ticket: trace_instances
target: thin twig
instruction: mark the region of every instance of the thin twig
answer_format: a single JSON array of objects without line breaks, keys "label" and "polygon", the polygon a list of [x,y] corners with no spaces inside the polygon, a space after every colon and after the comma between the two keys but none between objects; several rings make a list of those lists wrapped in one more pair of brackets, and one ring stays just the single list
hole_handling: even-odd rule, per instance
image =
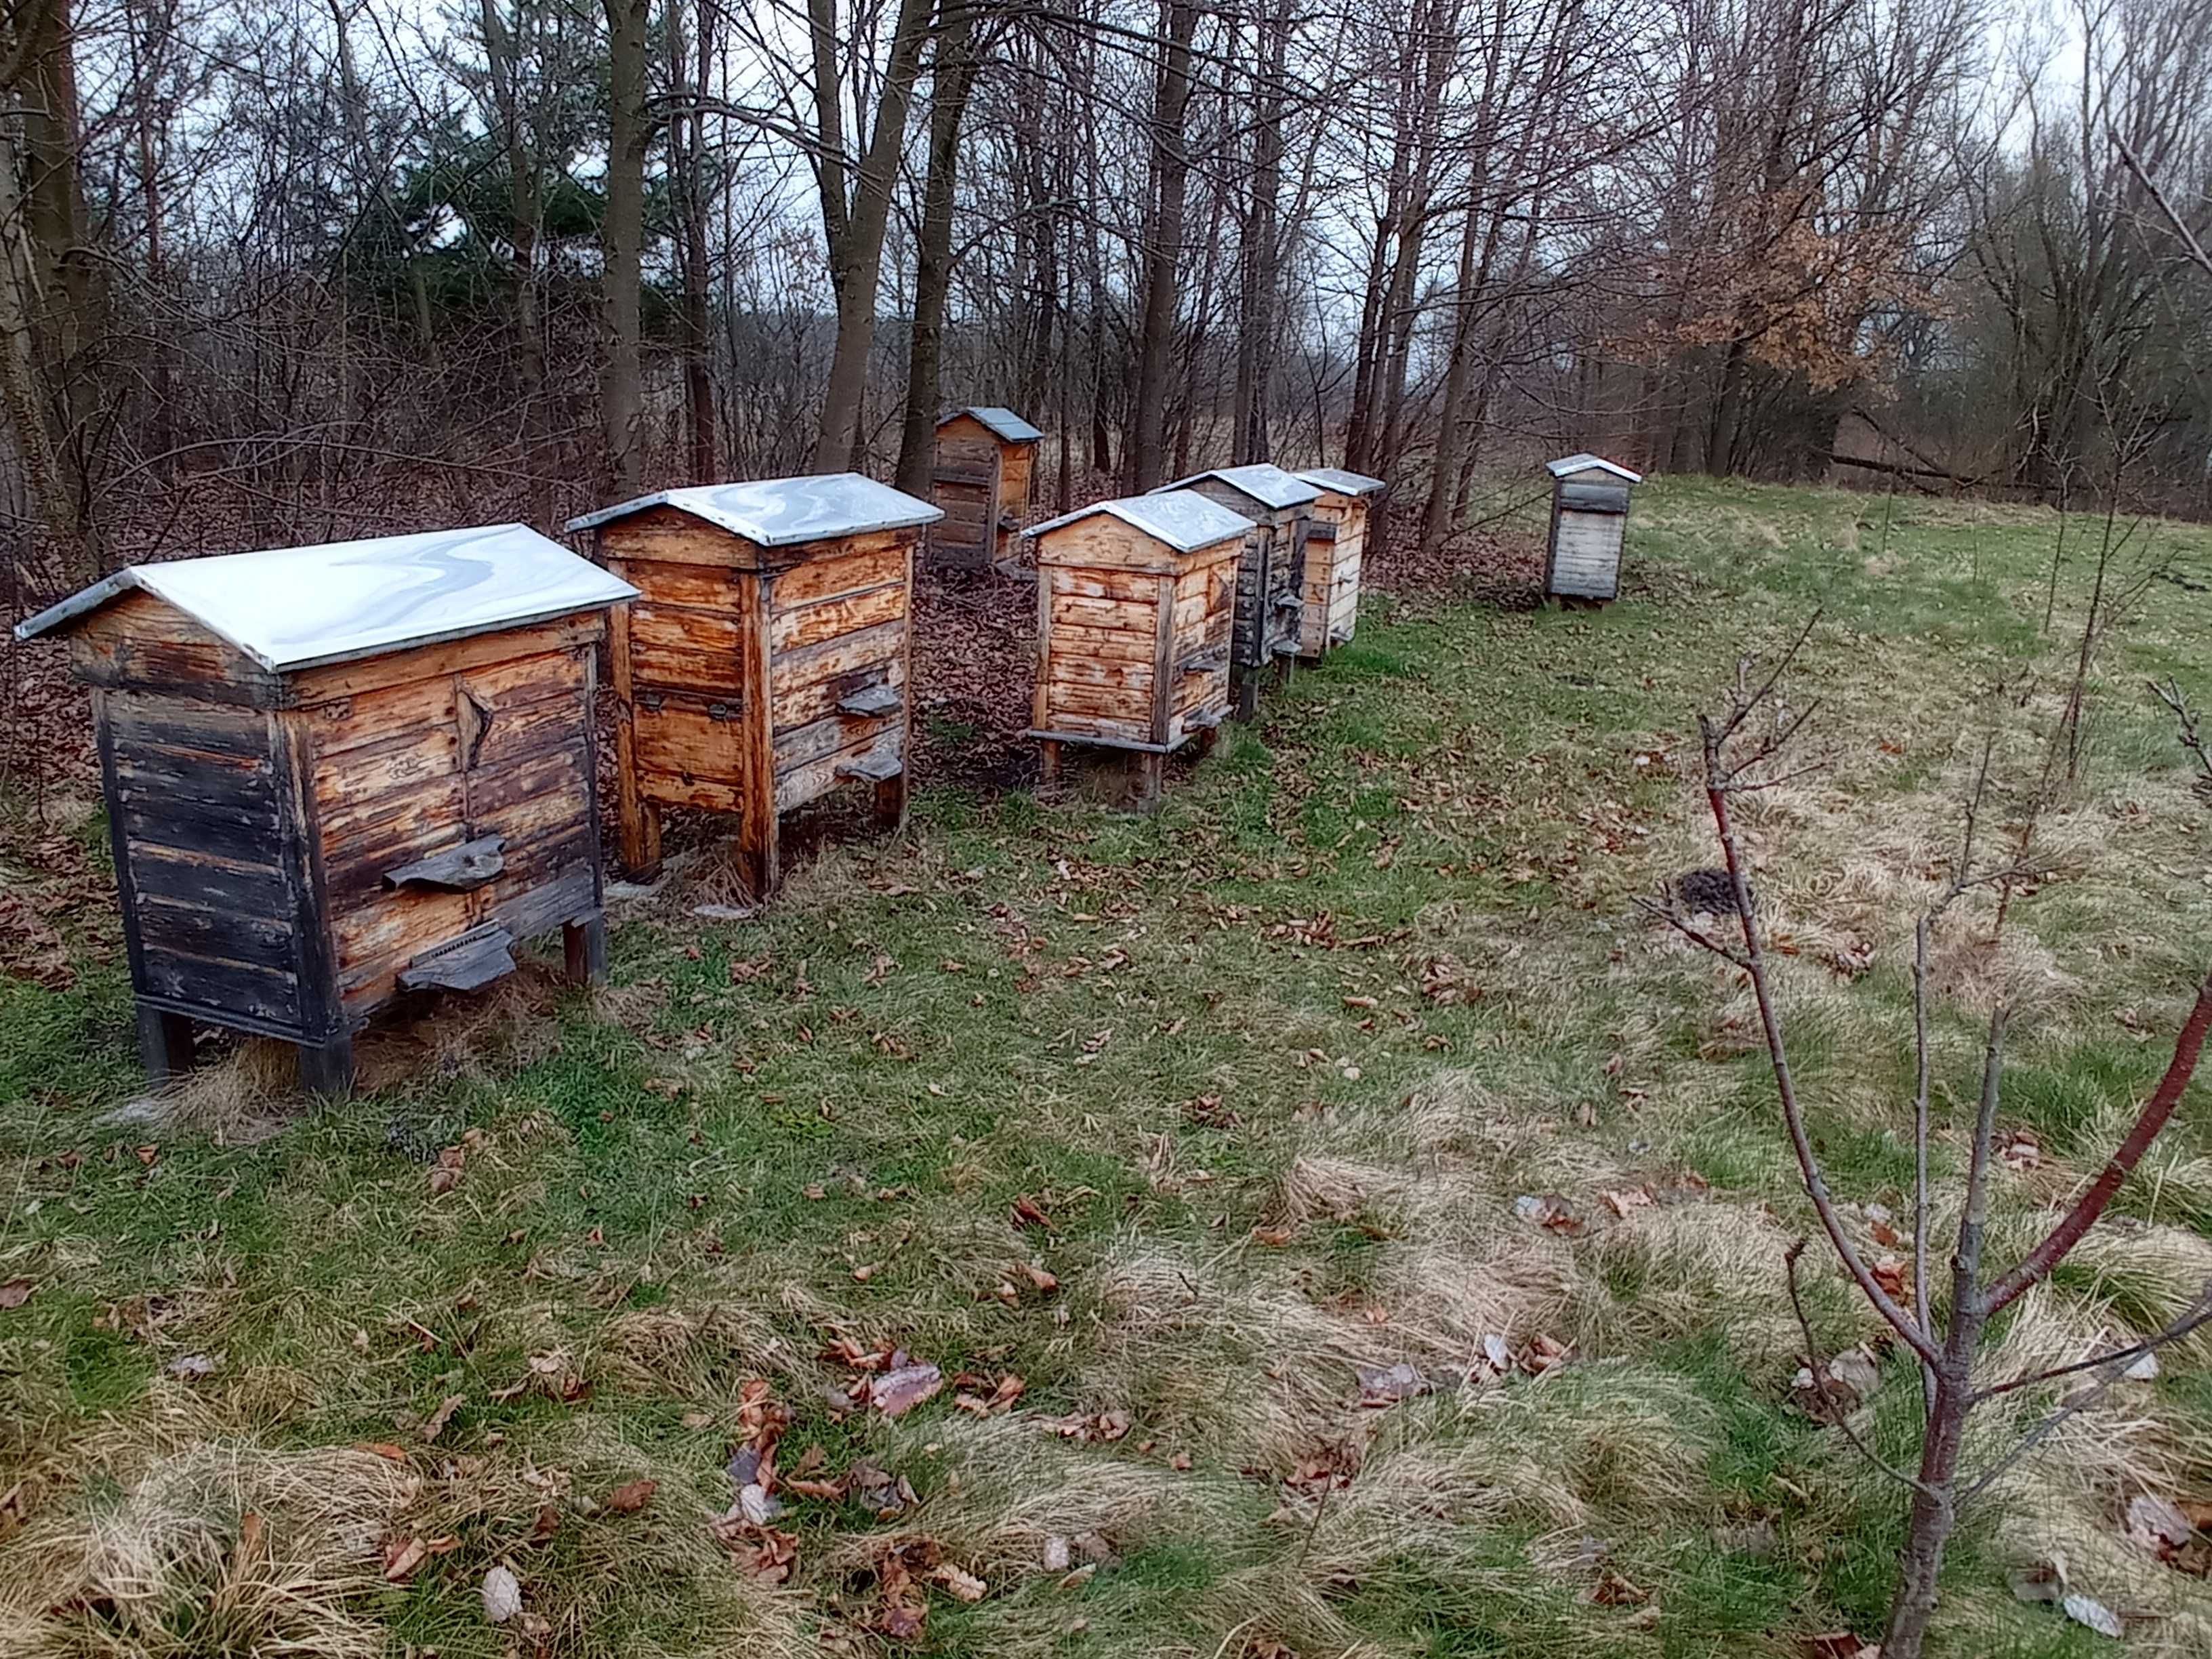
[{"label": "thin twig", "polygon": [[[1785,1274],[1791,1303],[1804,1340],[1808,1364],[1817,1388],[1826,1396],[1820,1380],[1828,1374],[1826,1363],[1821,1358],[1805,1310],[1798,1279],[1798,1262],[1808,1242],[1802,1237],[1792,1243],[1784,1252]],[[1927,1485],[1883,1460],[1852,1427],[1843,1413],[1838,1411],[1832,1422],[1875,1469],[1916,1492],[1928,1492]]]},{"label": "thin twig", "polygon": [[2209,1285],[2183,1316],[2157,1334],[2130,1346],[2062,1366],[2054,1367],[1978,1390],[1972,1398],[1975,1404],[2032,1386],[2116,1363],[2131,1362],[2187,1336],[2208,1322],[2212,1322],[2212,1283]]},{"label": "thin twig", "polygon": [[1638,907],[1674,928],[1694,944],[1741,969],[1748,967],[1748,960],[1740,953],[1690,923],[1670,907],[1639,895],[1632,901]]}]

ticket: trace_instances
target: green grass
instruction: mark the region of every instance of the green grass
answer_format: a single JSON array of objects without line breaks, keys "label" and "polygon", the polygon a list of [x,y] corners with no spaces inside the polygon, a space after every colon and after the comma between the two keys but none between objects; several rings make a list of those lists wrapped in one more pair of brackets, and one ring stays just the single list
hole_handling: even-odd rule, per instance
[{"label": "green grass", "polygon": [[[1780,983],[1800,1086],[1838,1195],[1899,1210],[1910,1191],[1910,923],[1986,710],[1977,688],[2057,653],[2086,577],[2063,573],[2058,636],[2039,627],[2051,518],[2029,511],[1665,479],[1638,492],[1626,599],[1602,612],[1510,611],[1370,594],[1356,644],[1297,677],[1146,818],[1080,804],[924,789],[905,840],[835,843],[755,921],[700,922],[683,895],[617,913],[611,988],[596,999],[528,983],[364,1042],[372,1087],[340,1106],[285,1103],[236,1060],[160,1123],[103,1121],[136,1088],[126,975],[91,921],[68,990],[0,979],[0,1273],[37,1287],[0,1325],[0,1491],[21,1482],[0,1612],[61,1652],[90,1652],[87,1611],[48,1612],[100,1577],[87,1519],[125,1515],[192,1610],[239,1593],[240,1516],[266,1513],[276,1558],[313,1567],[339,1652],[501,1653],[476,1604],[484,1570],[510,1562],[561,1655],[866,1650],[883,1549],[925,1537],[990,1586],[972,1606],[934,1589],[922,1652],[1019,1654],[1795,1655],[1811,1633],[1877,1630],[1902,1522],[1899,1497],[1790,1401],[1800,1341],[1781,1293],[1780,1249],[1808,1224],[1746,1004],[1726,971],[1639,918],[1632,899],[1714,854],[1696,783],[1695,724],[1746,650],[1770,650],[1823,607],[1791,695],[1825,701],[1810,745],[1827,769],[1746,809],[1757,884],[1790,948]],[[2051,821],[2067,871],[2016,910],[2006,969],[2026,990],[2002,1121],[2040,1139],[2045,1167],[2001,1175],[1997,1236],[2011,1244],[2099,1158],[2204,965],[2212,824],[2142,675],[2169,672],[2212,700],[2207,616],[2182,589],[2160,587],[2100,659],[2092,768]],[[2185,1653],[2212,1620],[2203,1584],[2129,1554],[2112,1517],[2148,1481],[2212,1498],[2212,1383],[2194,1349],[2013,1480],[1960,1542],[1946,1598],[1945,1653],[2075,1654],[2096,1640],[2005,1590],[2014,1556],[2063,1547],[2084,1589],[2140,1612],[2142,1650]],[[2212,1270],[2212,1119],[2194,1095],[2160,1164],[2119,1206],[2136,1231],[2075,1261],[2005,1340],[2068,1342],[2167,1316]],[[794,1498],[797,1568],[787,1585],[752,1583],[705,1531],[734,1498],[722,1470],[751,1378],[792,1413],[781,1456],[902,1473],[921,1500],[902,1517]],[[839,1334],[1026,1388],[1016,1408],[979,1420],[944,1394],[896,1423],[831,1409]],[[1982,1037],[1972,952],[1936,1012],[1938,1169],[1953,1179]],[[1547,1375],[1459,1383],[1488,1332],[1569,1350]],[[1912,1455],[1914,1378],[1892,1358],[1873,1425],[1890,1456]],[[1408,1360],[1440,1393],[1363,1410],[1357,1367]],[[1067,1589],[1041,1566],[1046,1539],[1096,1532],[1112,1559]],[[1873,1334],[1847,1291],[1816,1273],[1812,1314],[1825,1341]],[[214,1447],[230,1473],[148,1516],[149,1492]],[[1517,1219],[1516,1196],[1558,1192],[1589,1224],[1570,1239]],[[454,1539],[404,1585],[362,1540]],[[338,1537],[285,1482],[307,1468],[353,1526]],[[1127,1437],[1090,1443],[1044,1424],[1126,1412]],[[169,1644],[140,1629],[113,1651],[230,1651],[200,1630]],[[463,1146],[459,1188],[434,1195],[423,1157]],[[641,1515],[598,1506],[640,1474],[661,1483]],[[1650,1599],[1594,1601],[1601,1562]],[[1616,1216],[1602,1195],[1649,1187],[1662,1201]],[[451,1395],[463,1402],[434,1445],[420,1425]],[[1949,924],[1962,945],[1990,916],[1975,899]],[[1856,940],[1874,966],[1846,978],[1834,954]],[[197,1382],[167,1370],[194,1353],[218,1362]],[[1319,1504],[1316,1460],[1347,1477]]]}]

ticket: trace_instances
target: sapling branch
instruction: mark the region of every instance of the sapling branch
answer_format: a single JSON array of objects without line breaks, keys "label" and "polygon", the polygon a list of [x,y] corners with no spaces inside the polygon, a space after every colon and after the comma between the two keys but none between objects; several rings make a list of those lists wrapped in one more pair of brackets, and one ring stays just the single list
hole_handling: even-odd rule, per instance
[{"label": "sapling branch", "polygon": [[1973,1404],[2053,1380],[2116,1364],[2130,1364],[2189,1335],[2212,1320],[2212,1284],[2205,1290],[2184,1314],[2158,1334],[2124,1348],[2112,1350],[2086,1359],[2033,1373],[1976,1391]]},{"label": "sapling branch", "polygon": [[2212,1028],[2212,973],[2199,983],[2194,1004],[2177,1035],[2169,1066],[2127,1134],[2102,1170],[2062,1218],[2026,1258],[1992,1285],[1985,1298],[1987,1310],[1994,1315],[2045,1278],[2098,1220],[2177,1109],[2196,1068],[2208,1030]]},{"label": "sapling branch", "polygon": [[[1785,1277],[1792,1306],[1804,1340],[1808,1364],[1817,1390],[1828,1398],[1822,1379],[1830,1373],[1815,1342],[1803,1302],[1798,1277],[1798,1264],[1808,1241],[1800,1237],[1784,1252]],[[1848,1421],[1847,1415],[1838,1409],[1832,1420],[1872,1468],[1894,1481],[1917,1492],[1929,1490],[1923,1482],[1881,1458]]]}]

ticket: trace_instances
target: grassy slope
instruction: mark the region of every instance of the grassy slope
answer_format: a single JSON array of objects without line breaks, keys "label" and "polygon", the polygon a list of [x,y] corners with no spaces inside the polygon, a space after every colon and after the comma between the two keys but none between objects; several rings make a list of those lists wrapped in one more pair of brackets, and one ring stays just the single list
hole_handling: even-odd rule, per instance
[{"label": "grassy slope", "polygon": [[[684,895],[623,913],[599,1005],[534,985],[375,1044],[374,1093],[254,1139],[248,1055],[188,1096],[160,1128],[100,1122],[134,1087],[125,975],[96,967],[67,994],[0,981],[0,1139],[12,1192],[0,1267],[39,1286],[0,1328],[0,1485],[27,1522],[0,1547],[0,1644],[58,1653],[240,1651],[300,1620],[319,1651],[500,1653],[475,1591],[492,1561],[512,1561],[560,1653],[764,1653],[865,1647],[868,1567],[887,1536],[932,1536],[992,1586],[980,1603],[933,1602],[927,1650],[948,1655],[1085,1654],[1790,1654],[1808,1633],[1878,1624],[1900,1504],[1787,1400],[1799,1343],[1781,1298],[1780,1250],[1806,1224],[1741,992],[1717,966],[1636,918],[1630,896],[1711,855],[1685,739],[1735,659],[1827,607],[1802,677],[1832,769],[1759,800],[1749,823],[1763,898],[1796,951],[1784,978],[1805,1088],[1841,1194],[1898,1206],[1910,1173],[1908,921],[1950,836],[1986,682],[2038,658],[2047,516],[1945,504],[1881,499],[1662,481],[1638,496],[1630,599],[1595,615],[1370,605],[1358,644],[1297,681],[1144,821],[1075,805],[924,794],[908,842],[831,850],[757,921],[701,923]],[[2002,965],[1954,946],[1937,1042],[1942,1117],[1972,1092],[1979,1007],[2002,979],[2023,1000],[2005,1121],[2040,1134],[2045,1165],[2002,1176],[1999,1237],[2023,1240],[2154,1072],[2206,947],[2208,823],[2142,671],[2212,691],[2203,605],[2166,586],[2109,655],[2088,784],[2046,832],[2071,869],[2021,908]],[[2212,1626],[2206,1588],[2130,1554],[2112,1518],[2138,1489],[2212,1498],[2212,1384],[2199,1349],[2080,1420],[1999,1487],[1954,1559],[1948,1652],[2087,1653],[2099,1640],[2008,1597],[2005,1566],[2062,1547],[2081,1587],[2136,1613],[2143,1651],[2195,1652]],[[2199,1091],[2107,1230],[2004,1332],[2008,1364],[2058,1358],[2175,1309],[2212,1273],[2212,1126]],[[896,1523],[802,1500],[799,1573],[778,1591],[744,1581],[708,1537],[741,1383],[762,1376],[795,1411],[785,1466],[811,1445],[906,1473],[923,1501]],[[829,1411],[830,1329],[1028,1384],[1018,1410],[978,1419],[940,1398],[893,1424]],[[1455,1386],[1486,1332],[1572,1346],[1548,1376]],[[1355,1366],[1407,1359],[1444,1389],[1385,1411],[1359,1409]],[[1078,1589],[1036,1566],[1045,1537],[1097,1530],[1115,1559]],[[377,1539],[457,1536],[404,1589],[378,1582]],[[1915,1384],[1893,1360],[1874,1426],[1893,1455],[1908,1455]],[[41,1610],[146,1560],[131,1636],[105,1604]],[[1515,1196],[1559,1192],[1590,1223],[1571,1239],[1516,1219]],[[415,1152],[475,1133],[459,1188],[434,1197]],[[1114,1409],[1136,1425],[1112,1445],[1060,1439],[1039,1423]],[[1814,1304],[1825,1341],[1872,1334],[1850,1298],[1824,1283]],[[643,1514],[590,1512],[587,1501],[641,1474],[662,1482]],[[1657,1614],[1590,1599],[1605,1568],[1651,1593]],[[465,1401],[434,1447],[415,1428],[452,1394]],[[1646,1186],[1661,1200],[1616,1218],[1600,1194]],[[1358,1471],[1317,1506],[1315,1464]],[[186,1354],[220,1357],[204,1380],[167,1374]],[[414,1446],[405,1468],[351,1446]],[[559,1530],[526,1542],[550,1498]],[[1025,1194],[1054,1226],[1016,1223]]]}]

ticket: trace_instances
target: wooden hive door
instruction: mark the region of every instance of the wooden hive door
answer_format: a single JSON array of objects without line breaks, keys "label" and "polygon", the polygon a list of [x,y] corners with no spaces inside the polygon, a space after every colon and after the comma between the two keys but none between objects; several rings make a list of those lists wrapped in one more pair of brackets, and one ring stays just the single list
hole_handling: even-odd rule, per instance
[{"label": "wooden hive door", "polygon": [[1002,495],[1000,447],[995,437],[970,418],[964,416],[948,422],[939,430],[933,489],[936,504],[946,515],[928,530],[931,562],[940,568],[981,569],[991,564],[998,548]]}]

